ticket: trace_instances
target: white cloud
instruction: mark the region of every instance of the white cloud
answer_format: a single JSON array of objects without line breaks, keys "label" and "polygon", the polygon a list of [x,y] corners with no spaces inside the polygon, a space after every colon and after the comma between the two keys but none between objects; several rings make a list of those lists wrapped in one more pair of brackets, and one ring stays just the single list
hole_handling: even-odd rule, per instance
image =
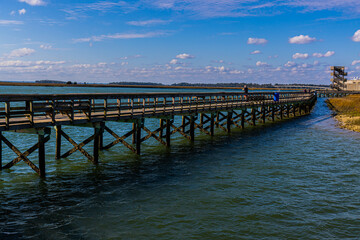
[{"label": "white cloud", "polygon": [[324,55],[324,57],[329,57],[335,54],[335,52],[333,51],[327,51]]},{"label": "white cloud", "polygon": [[149,32],[147,33],[120,33],[104,35],[97,36],[93,36],[86,38],[81,38],[72,40],[76,43],[80,42],[92,42],[90,41],[97,42],[102,41],[108,39],[133,39],[150,38],[160,36],[166,34],[163,32]]},{"label": "white cloud", "polygon": [[194,56],[186,53],[182,53],[184,54],[178,54],[176,57],[176,58],[181,59],[191,59],[196,58]]},{"label": "white cloud", "polygon": [[283,65],[286,67],[293,67],[297,65],[295,62],[289,61],[285,64]]},{"label": "white cloud", "polygon": [[353,41],[356,42],[360,42],[360,30],[357,30],[354,34],[352,38]]},{"label": "white cloud", "polygon": [[19,2],[23,2],[28,4],[32,6],[42,6],[47,5],[45,4],[47,3],[42,0],[19,0]]},{"label": "white cloud", "polygon": [[298,35],[300,36],[295,36],[291,38],[289,38],[289,43],[294,44],[305,44],[310,43],[316,41],[316,38],[309,37],[308,35]]},{"label": "white cloud", "polygon": [[45,50],[49,50],[52,49],[52,45],[47,44],[44,44],[40,45],[40,48]]},{"label": "white cloud", "polygon": [[260,50],[256,50],[250,53],[250,54],[254,55],[255,54],[260,54],[262,52]]},{"label": "white cloud", "polygon": [[268,63],[264,62],[258,61],[256,62],[256,66],[260,67],[261,66],[268,66]]},{"label": "white cloud", "polygon": [[324,54],[320,53],[314,53],[312,54],[314,58],[315,57],[319,58],[324,57],[329,57],[335,54],[335,52],[333,51],[328,51]]},{"label": "white cloud", "polygon": [[248,44],[254,44],[258,45],[261,44],[265,44],[269,41],[263,38],[248,38],[247,43]]},{"label": "white cloud", "polygon": [[22,21],[10,20],[1,20],[0,18],[0,25],[20,25],[24,23]]},{"label": "white cloud", "polygon": [[26,9],[23,8],[23,9],[18,10],[19,15],[24,15],[26,13]]},{"label": "white cloud", "polygon": [[26,61],[14,60],[10,60],[8,61],[0,61],[0,67],[26,67],[38,65],[60,65],[65,63],[65,61],[47,61],[43,60],[35,61]]},{"label": "white cloud", "polygon": [[178,62],[178,60],[176,59],[172,59],[170,62],[170,64],[177,64]]},{"label": "white cloud", "polygon": [[293,54],[292,58],[295,59],[306,59],[310,56],[309,55],[308,53],[297,53]]},{"label": "white cloud", "polygon": [[5,55],[9,58],[12,58],[21,57],[33,54],[35,51],[34,49],[26,48],[19,48],[21,49],[16,49],[12,51],[9,54]]},{"label": "white cloud", "polygon": [[13,16],[16,14],[16,10],[15,12],[14,10],[10,12],[10,15]]},{"label": "white cloud", "polygon": [[359,64],[360,62],[360,60],[354,60],[351,65],[354,65],[352,66]]},{"label": "white cloud", "polygon": [[153,20],[139,21],[130,21],[126,23],[129,25],[138,26],[142,26],[159,25],[166,24],[171,22],[171,20],[167,20],[151,19]]}]

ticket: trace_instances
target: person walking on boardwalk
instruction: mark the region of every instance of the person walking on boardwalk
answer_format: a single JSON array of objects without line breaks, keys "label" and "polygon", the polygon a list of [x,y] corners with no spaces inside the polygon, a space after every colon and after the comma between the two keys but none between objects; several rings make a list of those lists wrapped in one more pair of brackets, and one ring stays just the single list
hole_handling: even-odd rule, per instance
[{"label": "person walking on boardwalk", "polygon": [[248,89],[247,84],[246,86],[245,84],[243,89],[245,94],[245,100],[248,101]]}]

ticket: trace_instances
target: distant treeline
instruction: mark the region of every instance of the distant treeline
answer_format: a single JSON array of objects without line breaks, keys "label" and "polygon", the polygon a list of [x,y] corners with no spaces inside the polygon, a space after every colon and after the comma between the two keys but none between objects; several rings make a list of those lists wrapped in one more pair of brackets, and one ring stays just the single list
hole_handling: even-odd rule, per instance
[{"label": "distant treeline", "polygon": [[[167,84],[148,82],[112,82],[107,85],[112,85],[135,86],[151,86],[168,87],[166,86],[175,87],[189,87],[202,88],[200,87],[208,88],[206,87],[213,88],[242,88],[246,85],[249,88],[325,88],[330,86],[328,85],[306,84],[277,84],[279,83],[271,84],[245,83],[214,83],[216,84],[208,83],[189,83],[183,82],[181,83]],[[59,84],[78,84],[77,82],[52,80],[38,80],[34,83]],[[80,84],[91,84],[85,82]],[[97,85],[92,83],[91,85]],[[103,84],[106,85],[108,84]]]}]

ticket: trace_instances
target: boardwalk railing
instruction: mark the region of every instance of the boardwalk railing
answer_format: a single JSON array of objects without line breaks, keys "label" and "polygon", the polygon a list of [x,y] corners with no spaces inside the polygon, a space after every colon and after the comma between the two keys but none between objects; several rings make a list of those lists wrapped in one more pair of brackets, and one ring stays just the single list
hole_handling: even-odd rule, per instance
[{"label": "boardwalk railing", "polygon": [[360,91],[346,91],[328,90],[319,90],[321,91],[317,91],[317,96],[321,98],[334,98],[347,96],[353,94],[360,94]]},{"label": "boardwalk railing", "polygon": [[[45,144],[50,138],[51,131],[50,127],[54,125],[56,132],[56,159],[67,157],[78,150],[91,161],[97,165],[99,149],[107,149],[119,143],[124,145],[133,152],[140,154],[140,145],[144,141],[152,137],[165,146],[170,146],[170,138],[172,134],[178,133],[190,140],[194,140],[196,129],[213,137],[215,127],[230,132],[232,126],[243,128],[247,125],[254,126],[258,123],[265,123],[266,119],[273,121],[284,117],[288,118],[310,113],[316,101],[316,94],[312,93],[292,92],[280,92],[278,101],[274,101],[274,92],[263,92],[246,94],[238,92],[195,92],[191,93],[123,93],[66,94],[44,95],[37,94],[25,95],[9,94],[0,96],[0,168],[9,168],[22,160],[39,174],[45,177]],[[36,133],[39,137],[39,142],[22,154],[8,139],[3,136],[2,131],[13,131],[27,133]],[[93,135],[79,144],[61,129],[61,125],[69,125],[93,127],[95,131]],[[121,137],[106,126],[106,121],[132,122],[133,129]],[[2,167],[2,143],[6,145],[19,156]],[[160,118],[160,127],[152,131],[145,126],[145,118]],[[61,140],[62,136],[75,147],[61,155]],[[39,168],[26,157],[39,148]],[[104,146],[102,135],[105,131],[111,134],[116,140]],[[92,140],[94,144],[94,150],[92,156],[82,148]],[[175,126],[174,119],[177,115],[182,116],[181,126]],[[132,135],[132,144],[125,140]]]},{"label": "boardwalk railing", "polygon": [[91,122],[112,121],[146,117],[168,115],[175,115],[185,113],[193,113],[216,110],[221,111],[229,109],[236,109],[264,105],[301,102],[311,98],[313,94],[308,93],[290,92],[280,93],[280,98],[279,102],[274,102],[274,93],[252,93],[246,94],[234,92],[218,92],[216,93],[167,93],[127,94],[74,94],[52,95],[4,95],[0,96],[0,106],[3,105],[0,109],[0,131],[30,128],[35,128],[60,125],[77,124],[81,124]]}]

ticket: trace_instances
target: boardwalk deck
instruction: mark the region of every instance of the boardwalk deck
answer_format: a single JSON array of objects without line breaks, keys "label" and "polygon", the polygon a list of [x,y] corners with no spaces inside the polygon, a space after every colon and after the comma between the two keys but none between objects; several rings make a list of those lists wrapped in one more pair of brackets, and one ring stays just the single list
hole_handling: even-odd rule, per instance
[{"label": "boardwalk deck", "polygon": [[[0,95],[0,144],[3,142],[19,156],[4,166],[2,164],[2,148],[0,148],[0,168],[10,168],[21,160],[25,162],[41,176],[45,176],[45,143],[49,140],[51,132],[50,127],[55,127],[56,133],[56,159],[67,157],[76,151],[80,151],[84,156],[95,164],[98,164],[98,154],[100,149],[107,149],[119,143],[124,145],[135,153],[140,154],[141,143],[150,138],[156,139],[159,143],[170,147],[171,135],[178,133],[190,140],[194,141],[196,129],[213,137],[215,127],[230,132],[232,126],[243,128],[247,125],[255,125],[266,121],[287,118],[310,113],[311,109],[316,101],[316,95],[312,93],[290,92],[281,92],[279,101],[274,101],[274,95],[270,92],[244,94],[237,92],[195,92],[193,93],[158,93],[104,94],[20,95]],[[40,140],[33,147],[22,153],[2,135],[2,131],[11,131],[37,134]],[[66,133],[60,127],[64,125],[85,126],[94,128],[94,134],[89,138],[78,144]],[[119,136],[106,125],[107,121],[129,122],[133,123],[133,128],[123,136]],[[145,118],[160,118],[160,127],[154,131],[149,130],[145,125]],[[39,168],[26,157],[37,149],[39,149]],[[74,148],[61,155],[61,147],[62,137],[72,144]],[[112,142],[104,146],[102,135],[106,131],[116,139]],[[94,149],[92,155],[85,151],[83,147],[92,141],[94,142]],[[174,126],[174,116],[182,116],[183,120],[180,126]],[[131,136],[133,140],[130,144],[126,139]]]}]

